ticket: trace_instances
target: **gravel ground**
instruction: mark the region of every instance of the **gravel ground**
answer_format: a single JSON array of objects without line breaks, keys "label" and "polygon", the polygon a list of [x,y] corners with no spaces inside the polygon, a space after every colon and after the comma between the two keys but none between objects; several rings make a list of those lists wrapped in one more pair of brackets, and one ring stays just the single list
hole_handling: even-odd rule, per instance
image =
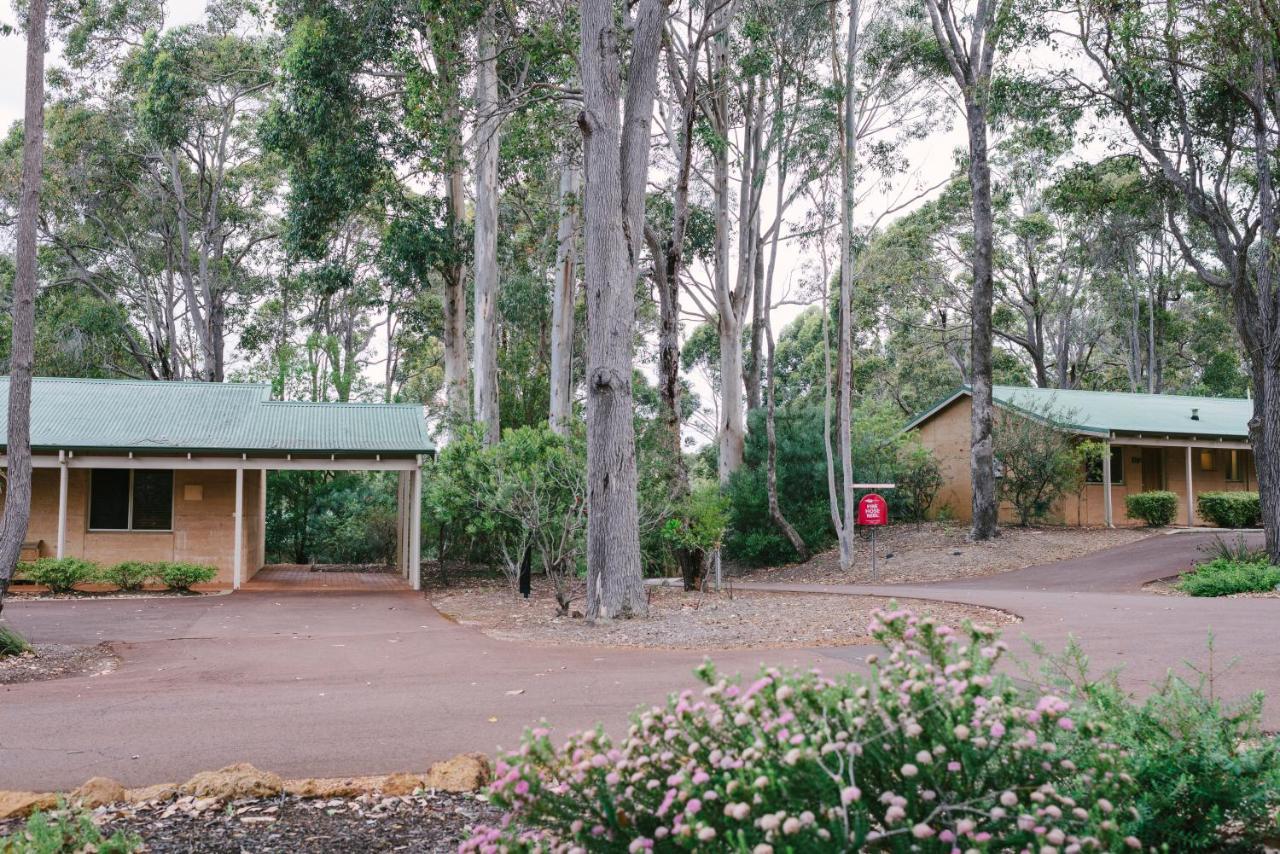
[{"label": "gravel ground", "polygon": [[[1000,537],[990,542],[973,543],[967,540],[968,527],[945,523],[926,523],[919,527],[907,524],[889,526],[877,532],[878,576],[875,583],[930,583],[985,576],[1069,558],[1129,543],[1151,535],[1145,529],[1124,529],[1048,527],[1044,528],[1002,528]],[[818,554],[807,563],[771,568],[737,570],[745,580],[760,581],[846,584],[873,582],[870,567],[870,539],[857,538],[852,571],[841,571],[836,550]]]},{"label": "gravel ground", "polygon": [[[140,836],[148,853],[223,854],[282,852],[293,854],[329,852],[455,852],[474,824],[496,822],[500,811],[473,795],[431,792],[402,797],[367,795],[349,799],[303,799],[292,796],[236,801],[227,805],[188,798],[139,806],[113,806],[96,809],[92,815],[107,836],[119,829]],[[0,850],[5,836],[21,827],[22,821],[0,822]]]},{"label": "gravel ground", "polygon": [[[592,626],[580,617],[558,617],[552,596],[536,593],[529,601],[516,597],[505,585],[485,584],[462,590],[441,591],[432,602],[444,615],[464,625],[476,626],[493,638],[537,644],[688,649],[778,648],[844,645],[871,642],[866,630],[872,609],[889,605],[885,597],[731,591],[686,593],[675,587],[650,587],[650,615],[646,618]],[[949,603],[898,599],[899,604],[956,626],[967,620],[1000,626],[1016,620],[1008,614],[990,609]]]},{"label": "gravel ground", "polygon": [[105,591],[77,590],[66,593],[54,593],[46,591],[18,590],[11,590],[6,598],[21,600],[77,600],[177,598],[211,595],[221,595],[227,591],[179,591],[164,589],[129,591],[109,590]]},{"label": "gravel ground", "polygon": [[71,676],[104,674],[113,671],[119,663],[119,659],[106,643],[88,647],[46,643],[33,644],[36,652],[0,658],[0,685],[40,681]]}]

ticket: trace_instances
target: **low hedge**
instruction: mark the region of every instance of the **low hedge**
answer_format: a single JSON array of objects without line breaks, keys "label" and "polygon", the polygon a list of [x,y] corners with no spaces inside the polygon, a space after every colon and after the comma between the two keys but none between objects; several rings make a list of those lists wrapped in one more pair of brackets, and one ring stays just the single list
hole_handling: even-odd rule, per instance
[{"label": "low hedge", "polygon": [[99,573],[98,580],[111,584],[123,591],[137,591],[149,580],[158,576],[158,565],[150,562],[134,561],[125,561],[102,569]]},{"label": "low hedge", "polygon": [[24,578],[34,583],[44,585],[53,593],[65,593],[73,591],[77,584],[92,581],[99,576],[98,567],[92,562],[77,558],[67,557],[63,558],[43,558],[21,565],[21,573]]},{"label": "low hedge", "polygon": [[1198,512],[1202,518],[1208,519],[1219,527],[1228,528],[1260,527],[1261,515],[1260,501],[1258,492],[1232,491],[1234,492],[1209,492],[1200,494],[1197,499]]},{"label": "low hedge", "polygon": [[156,578],[172,590],[186,591],[194,584],[211,582],[217,575],[218,571],[216,567],[212,566],[188,563],[170,562],[155,564],[157,571]]},{"label": "low hedge", "polygon": [[1177,508],[1177,497],[1175,493],[1163,490],[1128,495],[1125,499],[1126,511],[1129,518],[1142,520],[1150,527],[1164,527],[1174,520]]},{"label": "low hedge", "polygon": [[1177,585],[1180,590],[1192,596],[1207,597],[1225,596],[1240,593],[1253,593],[1270,592],[1280,587],[1280,568],[1265,561],[1248,562],[1219,558],[1200,565],[1190,572],[1183,575]]}]

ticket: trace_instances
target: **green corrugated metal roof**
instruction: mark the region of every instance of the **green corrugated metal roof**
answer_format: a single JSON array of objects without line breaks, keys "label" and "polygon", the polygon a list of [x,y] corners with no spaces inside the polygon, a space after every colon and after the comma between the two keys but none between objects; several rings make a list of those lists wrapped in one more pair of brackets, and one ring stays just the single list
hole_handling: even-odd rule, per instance
[{"label": "green corrugated metal roof", "polygon": [[[994,386],[993,396],[998,405],[1012,409],[1042,412],[1048,407],[1065,417],[1056,420],[1061,426],[1083,433],[1104,436],[1112,433],[1157,436],[1185,436],[1247,438],[1253,403],[1247,399],[1033,388],[1010,386]],[[911,421],[906,429],[912,429],[945,407],[958,397],[970,393],[965,386]],[[1193,420],[1193,409],[1199,417]]]},{"label": "green corrugated metal roof", "polygon": [[[428,436],[422,407],[410,404],[312,403],[270,401],[270,386],[257,384],[39,378],[33,379],[31,422],[33,448],[45,450],[89,450],[322,453],[333,454],[414,454],[435,450]],[[7,441],[8,377],[0,377],[0,445]]]}]

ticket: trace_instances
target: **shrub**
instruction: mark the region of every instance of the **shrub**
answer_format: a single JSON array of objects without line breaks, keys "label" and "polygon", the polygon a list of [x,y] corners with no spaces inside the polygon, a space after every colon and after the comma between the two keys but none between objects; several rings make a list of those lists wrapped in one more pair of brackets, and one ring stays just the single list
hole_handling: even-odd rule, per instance
[{"label": "shrub", "polygon": [[218,574],[217,568],[213,566],[176,562],[163,562],[155,565],[156,569],[156,576],[168,587],[173,590],[186,591],[193,585],[199,583],[207,583],[213,580]]},{"label": "shrub", "polygon": [[1171,675],[1139,705],[1120,690],[1113,679],[1088,686],[1089,705],[1107,725],[1107,735],[1126,749],[1126,771],[1134,777],[1138,794],[1136,822],[1129,829],[1151,850],[1187,852],[1261,849],[1277,830],[1274,812],[1280,805],[1280,747],[1275,739],[1263,736],[1261,728],[1262,694],[1257,694],[1238,707],[1228,708],[1208,691],[1204,680],[1194,685]]},{"label": "shrub", "polygon": [[995,669],[1005,647],[989,630],[970,627],[959,633],[903,611],[877,614],[872,633],[891,650],[885,657],[870,656],[871,677],[847,676],[834,680],[815,673],[767,669],[751,684],[719,677],[710,663],[698,670],[706,689],[672,696],[666,705],[637,713],[624,739],[616,745],[599,730],[574,735],[558,750],[544,728],[528,731],[522,749],[499,765],[490,798],[508,811],[499,828],[480,828],[461,850],[482,851],[503,843],[517,850],[639,851],[654,847],[666,849],[783,850],[1000,850],[1084,847],[1116,850],[1138,841],[1123,839],[1122,823],[1135,794],[1120,767],[1123,755],[1099,739],[1095,723],[1074,720],[1069,703],[1052,694],[1030,699]]},{"label": "shrub", "polygon": [[1222,557],[1198,566],[1181,577],[1177,584],[1179,589],[1192,596],[1211,597],[1251,592],[1267,592],[1280,588],[1280,568],[1264,561],[1256,562],[1237,562]]},{"label": "shrub", "polygon": [[0,625],[0,659],[33,651],[31,646],[24,637],[11,627]]},{"label": "shrub", "polygon": [[899,449],[896,482],[898,491],[906,498],[905,518],[919,523],[924,521],[930,508],[943,484],[943,478],[940,466],[932,450],[917,444],[908,444]]},{"label": "shrub", "polygon": [[1129,518],[1142,520],[1150,527],[1164,527],[1175,519],[1177,505],[1177,497],[1173,492],[1160,490],[1127,495],[1125,499],[1126,511]]},{"label": "shrub", "polygon": [[157,575],[157,568],[154,563],[137,561],[126,561],[100,569],[97,578],[102,581],[113,585],[123,591],[132,591],[140,589],[147,580]]},{"label": "shrub", "polygon": [[97,852],[101,854],[123,854],[142,850],[142,840],[134,834],[117,831],[108,837],[96,826],[89,813],[69,810],[61,802],[59,808],[49,813],[36,811],[12,835],[0,838],[0,854],[60,854],[64,852]]},{"label": "shrub", "polygon": [[1215,536],[1213,542],[1201,546],[1200,550],[1208,554],[1213,558],[1221,558],[1231,561],[1245,563],[1269,563],[1269,556],[1265,546],[1251,546],[1244,535],[1238,534],[1230,541],[1225,540],[1220,536]]},{"label": "shrub", "polygon": [[1024,527],[1047,516],[1058,499],[1079,489],[1083,480],[1086,451],[1079,450],[1074,435],[1053,425],[1073,422],[1074,412],[1056,410],[1050,402],[1043,405],[1026,405],[1023,414],[1003,414],[998,418],[993,431],[994,454],[1002,470],[998,483],[999,497],[1012,505],[1017,514],[1019,525]]},{"label": "shrub", "polygon": [[721,547],[727,524],[728,502],[715,484],[704,484],[693,489],[663,524],[660,532],[663,540],[678,556],[686,591],[694,588],[709,555]]},{"label": "shrub", "polygon": [[1236,492],[1214,492],[1202,493],[1197,496],[1197,509],[1201,517],[1209,519],[1218,527],[1231,528],[1259,527],[1261,517],[1259,493],[1238,491]]},{"label": "shrub", "polygon": [[23,571],[24,577],[33,582],[47,587],[51,592],[58,593],[72,592],[76,584],[93,580],[98,574],[96,564],[77,558],[65,558],[42,558],[32,563],[26,564]]}]

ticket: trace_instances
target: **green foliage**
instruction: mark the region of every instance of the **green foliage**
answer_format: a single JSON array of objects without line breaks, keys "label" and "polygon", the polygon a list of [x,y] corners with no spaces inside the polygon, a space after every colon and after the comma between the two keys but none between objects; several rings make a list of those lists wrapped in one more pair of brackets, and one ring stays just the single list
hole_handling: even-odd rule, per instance
[{"label": "green foliage", "polygon": [[1164,490],[1157,490],[1127,495],[1125,499],[1126,511],[1129,518],[1142,520],[1150,527],[1156,528],[1166,526],[1174,520],[1177,508],[1177,496],[1172,492]]},{"label": "green foliage", "polygon": [[943,483],[941,468],[932,450],[916,443],[905,444],[899,449],[897,471],[895,478],[898,493],[905,498],[904,518],[919,523],[924,521]]},{"label": "green foliage", "polygon": [[1047,516],[1058,499],[1077,490],[1083,480],[1084,468],[1074,437],[1069,432],[1052,427],[1052,422],[1071,423],[1070,413],[1056,412],[1049,403],[1043,406],[1025,407],[1025,415],[999,413],[994,431],[994,452],[1001,475],[998,481],[999,497],[1013,504],[1020,525],[1026,526]]},{"label": "green foliage", "polygon": [[99,569],[96,579],[111,584],[123,591],[132,591],[140,589],[147,580],[157,576],[157,565],[152,563],[137,561],[126,561]]},{"label": "green foliage", "polygon": [[1259,692],[1233,708],[1212,694],[1209,673],[1192,683],[1171,674],[1139,703],[1120,689],[1114,678],[1084,683],[1081,692],[1085,713],[1106,726],[1107,738],[1119,744],[1125,752],[1124,771],[1134,778],[1136,815],[1125,817],[1128,830],[1150,850],[1177,852],[1260,851],[1279,829],[1276,816],[1280,803],[1280,743],[1261,729],[1263,698]]},{"label": "green foliage", "polygon": [[728,500],[723,497],[715,484],[704,484],[693,489],[688,496],[676,509],[673,515],[662,526],[662,538],[674,548],[683,549],[703,554],[709,553],[720,547],[728,524]]},{"label": "green foliage", "polygon": [[105,837],[88,812],[70,809],[60,801],[59,808],[50,812],[36,811],[9,836],[0,837],[0,854],[62,854],[66,852],[95,852],[99,854],[123,854],[143,850],[142,840],[135,834],[118,831]]},{"label": "green foliage", "polygon": [[32,651],[32,647],[21,634],[11,627],[6,625],[0,625],[0,659],[11,656],[15,656]]},{"label": "green foliage", "polygon": [[45,585],[52,593],[65,593],[72,592],[77,584],[94,580],[98,574],[98,567],[91,562],[77,558],[66,557],[64,558],[42,558],[30,563],[22,565],[22,573],[25,578],[37,584]]},{"label": "green foliage", "polygon": [[571,735],[562,748],[544,727],[527,731],[523,749],[499,763],[490,798],[508,812],[499,827],[478,829],[461,850],[543,850],[575,847],[598,852],[661,850],[807,851],[1015,850],[1073,846],[1091,834],[1100,850],[1120,850],[1130,843],[1122,826],[1138,794],[1125,768],[1125,753],[1110,744],[1103,723],[1079,718],[1071,704],[1054,694],[1025,693],[997,666],[1006,646],[988,630],[970,626],[958,632],[904,611],[875,612],[871,630],[889,654],[869,656],[870,674],[828,678],[814,671],[790,672],[768,667],[752,682],[721,677],[709,662],[697,670],[705,690],[685,690],[661,706],[638,710],[625,736],[615,744],[601,729]]},{"label": "green foliage", "polygon": [[1209,597],[1226,596],[1239,593],[1270,592],[1280,589],[1280,568],[1263,560],[1254,562],[1239,562],[1224,558],[1218,558],[1203,564],[1181,576],[1177,584],[1179,589],[1192,596]]},{"label": "green foliage", "polygon": [[274,471],[268,474],[267,546],[268,560],[298,563],[391,563],[396,554],[396,477],[394,473],[366,473]]},{"label": "green foliage", "polygon": [[1261,506],[1258,492],[1233,491],[1231,492],[1214,492],[1202,493],[1197,496],[1197,511],[1201,518],[1208,519],[1221,528],[1242,528],[1259,527],[1261,523]]},{"label": "green foliage", "polygon": [[1215,536],[1212,543],[1201,546],[1200,550],[1209,554],[1211,558],[1219,558],[1234,562],[1247,563],[1268,562],[1268,553],[1264,545],[1252,546],[1243,534],[1237,534],[1233,539],[1229,541],[1220,536]]},{"label": "green foliage", "polygon": [[218,572],[217,567],[183,562],[157,562],[155,566],[156,577],[170,589],[180,591],[188,591],[193,584],[209,583],[217,577]]}]

